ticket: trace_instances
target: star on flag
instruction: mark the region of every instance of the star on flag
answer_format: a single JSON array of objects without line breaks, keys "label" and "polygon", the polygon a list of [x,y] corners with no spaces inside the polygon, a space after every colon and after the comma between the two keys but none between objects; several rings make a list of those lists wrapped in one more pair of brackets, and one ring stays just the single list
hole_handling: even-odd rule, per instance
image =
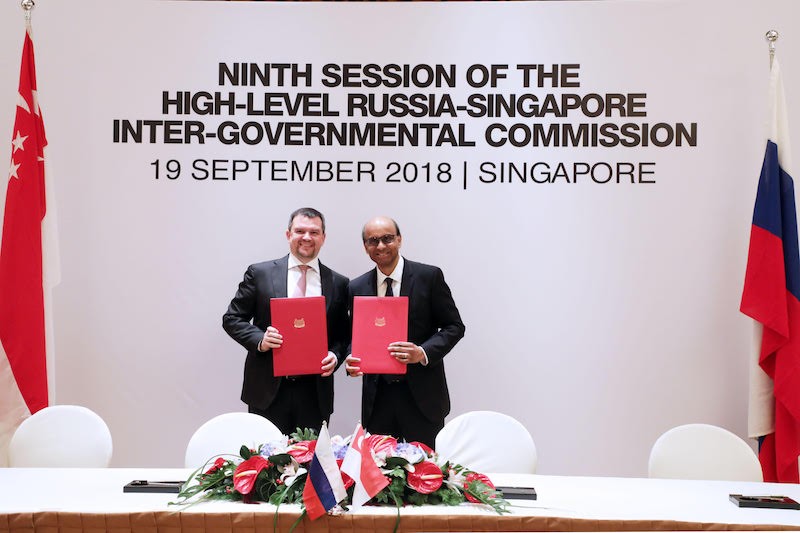
[{"label": "star on flag", "polygon": [[16,138],[12,140],[13,149],[12,151],[12,155],[18,150],[24,150],[23,143],[30,136],[22,136],[20,132],[17,130]]},{"label": "star on flag", "polygon": [[9,179],[14,178],[19,179],[19,177],[17,173],[17,171],[21,165],[22,164],[15,164],[13,158],[12,160],[9,172]]}]

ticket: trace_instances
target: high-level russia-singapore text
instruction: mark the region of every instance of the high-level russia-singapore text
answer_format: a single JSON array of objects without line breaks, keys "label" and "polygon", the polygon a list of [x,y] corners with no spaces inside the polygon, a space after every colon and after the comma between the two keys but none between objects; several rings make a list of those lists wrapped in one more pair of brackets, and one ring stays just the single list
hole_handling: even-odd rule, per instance
[{"label": "high-level russia-singapore text", "polygon": [[203,144],[331,147],[335,146],[394,147],[517,147],[587,148],[696,147],[698,140],[698,124],[690,121],[650,120],[647,91],[600,91],[583,88],[580,63],[562,64],[367,64],[329,63],[315,68],[314,64],[280,63],[218,63],[215,88],[164,90],[153,100],[159,107],[158,115],[145,118],[113,118],[113,143],[160,144]]}]

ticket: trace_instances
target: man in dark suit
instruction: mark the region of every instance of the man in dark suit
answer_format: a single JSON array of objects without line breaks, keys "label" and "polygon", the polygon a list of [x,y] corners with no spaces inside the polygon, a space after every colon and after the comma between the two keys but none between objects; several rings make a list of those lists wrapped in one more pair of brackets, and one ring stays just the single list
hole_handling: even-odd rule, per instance
[{"label": "man in dark suit", "polygon": [[[351,310],[353,296],[405,296],[409,297],[408,341],[391,343],[387,349],[399,362],[408,365],[406,375],[364,375],[362,387],[362,423],[368,432],[391,435],[409,441],[419,441],[433,448],[436,435],[442,427],[450,406],[443,359],[463,336],[465,328],[440,268],[404,259],[399,253],[402,241],[399,228],[394,220],[384,217],[376,217],[367,223],[362,230],[362,239],[367,253],[377,267],[352,281],[349,286]],[[347,359],[346,368],[350,376],[361,376],[359,354],[351,354]]]},{"label": "man in dark suit", "polygon": [[[291,214],[286,235],[291,254],[281,258],[249,266],[227,311],[223,317],[223,327],[227,333],[247,350],[241,399],[248,405],[249,411],[268,418],[286,435],[298,428],[320,429],[323,420],[328,420],[333,410],[333,373],[345,357],[349,339],[349,322],[347,312],[347,278],[319,263],[318,254],[325,240],[325,224],[323,215],[313,208],[301,208]],[[270,298],[325,296],[329,353],[320,362],[320,375],[275,377],[273,371],[273,349],[282,346],[283,339],[279,331],[270,324]]]}]

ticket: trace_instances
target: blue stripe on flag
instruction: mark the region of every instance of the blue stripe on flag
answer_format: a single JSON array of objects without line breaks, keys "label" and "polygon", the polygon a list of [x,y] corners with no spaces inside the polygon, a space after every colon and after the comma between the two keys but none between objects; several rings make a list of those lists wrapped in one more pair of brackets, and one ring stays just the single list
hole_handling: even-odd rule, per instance
[{"label": "blue stripe on flag", "polygon": [[316,493],[326,511],[334,507],[337,503],[336,499],[333,493],[330,483],[316,454],[312,458],[309,468],[309,478]]},{"label": "blue stripe on flag", "polygon": [[752,224],[765,230],[782,239],[783,247],[787,290],[800,300],[800,252],[798,248],[798,235],[793,182],[792,177],[781,168],[778,158],[778,146],[772,141],[768,141],[758,187],[757,195]]}]

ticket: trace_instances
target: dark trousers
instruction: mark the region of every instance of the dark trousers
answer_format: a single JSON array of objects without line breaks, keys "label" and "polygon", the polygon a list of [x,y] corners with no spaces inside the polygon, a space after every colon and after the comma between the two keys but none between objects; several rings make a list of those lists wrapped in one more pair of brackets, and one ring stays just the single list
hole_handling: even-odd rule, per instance
[{"label": "dark trousers", "polygon": [[434,449],[435,437],[444,425],[444,420],[432,421],[419,409],[411,394],[407,381],[389,383],[381,378],[378,383],[370,422],[365,426],[367,431],[374,434],[381,434],[394,436],[400,441],[419,441]]},{"label": "dark trousers", "polygon": [[275,399],[266,409],[262,410],[248,405],[249,412],[263,416],[276,425],[284,435],[289,435],[298,428],[319,431],[325,418],[320,412],[316,382],[316,376],[300,376],[296,378],[284,378],[281,384]]}]

